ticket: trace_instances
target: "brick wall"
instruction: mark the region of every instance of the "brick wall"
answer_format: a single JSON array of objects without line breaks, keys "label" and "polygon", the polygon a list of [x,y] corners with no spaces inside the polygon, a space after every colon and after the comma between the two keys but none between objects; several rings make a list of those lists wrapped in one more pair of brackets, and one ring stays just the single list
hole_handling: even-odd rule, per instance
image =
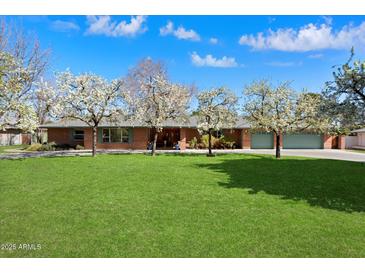
[{"label": "brick wall", "polygon": [[238,147],[236,148],[241,148],[241,130],[239,129],[226,129],[222,131],[224,136],[229,138],[233,140],[234,140]]},{"label": "brick wall", "polygon": [[31,134],[27,133],[22,133],[21,136],[21,143],[24,144],[31,144]]},{"label": "brick wall", "polygon": [[323,137],[323,148],[326,149],[331,149],[332,147],[332,142],[334,137],[333,136],[324,134]]},{"label": "brick wall", "polygon": [[242,129],[241,131],[240,142],[241,148],[246,149],[250,149],[251,147],[251,134],[248,129]]},{"label": "brick wall", "polygon": [[146,149],[149,139],[149,129],[147,128],[133,128],[133,143],[132,147],[135,149]]},{"label": "brick wall", "polygon": [[73,140],[72,135],[72,129],[68,128],[48,128],[48,142],[54,142],[61,145],[64,144],[74,145],[81,144],[79,145],[84,145],[84,142],[82,141],[77,141]]},{"label": "brick wall", "polygon": [[[84,128],[84,142],[76,141],[72,139],[72,129],[68,128],[48,128],[48,142],[55,142],[58,144],[67,144],[74,145],[78,144],[82,145],[87,149],[92,149],[92,128]],[[149,128],[133,128],[133,141],[130,143],[97,143],[97,149],[146,149],[149,138]],[[251,134],[248,129],[235,129],[233,130],[224,130],[223,133],[227,136],[234,139],[238,145],[239,148],[249,149],[251,146]],[[180,128],[180,147],[182,150],[189,147],[189,141],[195,137],[200,141],[200,136],[197,129],[187,128]],[[326,149],[336,148],[343,149],[345,148],[345,137],[343,136],[336,137],[328,135],[323,135],[323,148]],[[281,137],[281,148],[283,143],[283,137]],[[274,144],[276,143],[276,139],[274,135]]]},{"label": "brick wall", "polygon": [[336,136],[326,135],[326,134],[322,137],[324,138],[323,142],[323,148],[326,149],[345,149],[345,136]]},{"label": "brick wall", "polygon": [[[133,139],[131,143],[99,143],[98,139],[97,141],[97,149],[146,149],[147,147],[148,142],[149,138],[149,129],[147,128],[133,128]],[[85,129],[84,141],[86,150],[87,149],[91,149],[92,147],[92,130],[91,128],[89,129]],[[98,131],[100,130],[102,129],[98,129]]]},{"label": "brick wall", "polygon": [[90,128],[85,128],[84,131],[84,145],[85,149],[92,149],[92,129]]},{"label": "brick wall", "polygon": [[[189,143],[195,136],[199,142],[200,139],[200,135],[197,129],[190,128],[186,128],[185,127],[184,132],[186,140],[185,144],[186,148],[189,148]],[[180,130],[180,134],[181,135],[181,132]],[[180,138],[182,137],[180,136]]]},{"label": "brick wall", "polygon": [[338,147],[336,148],[341,149],[345,149],[346,145],[346,136],[338,136],[337,139],[338,137],[338,141],[337,143]]},{"label": "brick wall", "polygon": [[180,138],[179,142],[180,150],[185,150],[187,146],[186,131],[188,131],[184,128],[180,128]]}]

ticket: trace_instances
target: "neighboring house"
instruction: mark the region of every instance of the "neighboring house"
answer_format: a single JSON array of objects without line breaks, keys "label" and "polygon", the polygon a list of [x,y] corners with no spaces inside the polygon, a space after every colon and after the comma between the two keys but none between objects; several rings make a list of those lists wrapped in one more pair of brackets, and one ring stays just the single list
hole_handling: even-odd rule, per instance
[{"label": "neighboring house", "polygon": [[[349,146],[348,144],[347,148],[361,149],[365,149],[365,128],[360,129],[350,132],[353,134],[350,135],[353,135],[348,138],[350,138],[349,142],[346,141],[346,143],[349,143]],[[350,144],[351,143],[351,146]]]},{"label": "neighboring house", "polygon": [[[149,142],[153,141],[154,130],[137,122],[126,121],[122,121],[116,124],[105,121],[99,125],[97,132],[97,149],[146,149]],[[92,128],[88,126],[83,122],[76,120],[61,120],[56,122],[41,125],[40,128],[47,129],[48,138],[48,142],[55,142],[58,144],[65,144],[73,146],[81,145],[90,150],[92,146]],[[275,145],[275,139],[273,133],[250,132],[249,126],[244,119],[239,119],[236,124],[232,129],[226,129],[221,132],[224,136],[234,140],[237,148],[252,149],[272,149]],[[167,148],[172,149],[177,142],[182,150],[189,148],[189,141],[195,137],[200,138],[195,117],[191,117],[189,121],[185,123],[178,123],[171,121],[166,123],[163,130],[159,135],[157,142],[157,148]],[[341,138],[325,135],[306,132],[307,133],[289,134],[283,135],[281,147],[291,149],[304,149],[306,148],[319,149],[344,148],[344,143]]]},{"label": "neighboring house", "polygon": [[0,146],[18,145],[23,144],[30,144],[31,142],[31,134],[29,133],[24,133],[22,130],[15,127],[9,127],[5,129],[7,130],[0,131]]}]

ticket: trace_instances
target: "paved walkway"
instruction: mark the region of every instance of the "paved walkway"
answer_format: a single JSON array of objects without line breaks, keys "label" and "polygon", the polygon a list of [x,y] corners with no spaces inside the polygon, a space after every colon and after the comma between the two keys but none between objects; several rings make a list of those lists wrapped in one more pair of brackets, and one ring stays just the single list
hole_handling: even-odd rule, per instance
[{"label": "paved walkway", "polygon": [[[343,161],[365,162],[365,153],[356,152],[332,149],[282,149],[280,153],[284,156],[299,156],[324,159],[345,160]],[[16,152],[5,154],[0,154],[0,159],[17,159],[39,157],[81,156],[87,156],[91,155],[91,150],[65,150],[63,151],[48,151],[26,152]],[[234,150],[212,150],[216,154],[262,154],[275,155],[275,149],[236,149]],[[98,154],[139,154],[150,153],[147,150],[98,150]],[[156,154],[173,154],[177,153],[190,154],[207,154],[209,151],[204,149],[200,150],[196,150],[188,149],[184,151],[168,150],[158,150]]]},{"label": "paved walkway", "polygon": [[[280,153],[284,156],[298,156],[315,158],[328,159],[362,162],[365,162],[365,153],[361,153],[339,150],[301,149],[282,149]],[[56,151],[34,152],[16,152],[5,154],[0,154],[0,159],[15,159],[39,157],[81,156],[87,156],[91,155],[91,150],[67,150],[65,151]],[[212,150],[216,154],[262,154],[275,155],[275,149],[236,149],[234,150]],[[145,154],[151,152],[146,150],[98,150],[98,154]],[[188,149],[184,151],[168,150],[158,150],[156,154],[173,154],[177,153],[188,154],[207,154],[208,150],[190,150]]]}]

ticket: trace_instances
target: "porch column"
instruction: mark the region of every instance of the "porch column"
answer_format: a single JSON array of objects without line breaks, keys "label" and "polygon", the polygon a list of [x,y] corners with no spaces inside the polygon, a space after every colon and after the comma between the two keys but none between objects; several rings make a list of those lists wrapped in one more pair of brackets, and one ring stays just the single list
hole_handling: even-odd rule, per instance
[{"label": "porch column", "polygon": [[184,128],[180,128],[180,138],[179,142],[180,150],[185,150],[186,148],[186,129]]},{"label": "porch column", "polygon": [[251,136],[248,129],[242,129],[241,134],[241,138],[240,142],[241,148],[246,149],[250,149],[251,147]]}]

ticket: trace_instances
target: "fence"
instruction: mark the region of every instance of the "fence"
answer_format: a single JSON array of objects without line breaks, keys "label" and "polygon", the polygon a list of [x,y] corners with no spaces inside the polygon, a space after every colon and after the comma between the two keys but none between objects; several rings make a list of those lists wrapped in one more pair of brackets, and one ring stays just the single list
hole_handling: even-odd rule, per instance
[{"label": "fence", "polygon": [[346,149],[351,148],[354,146],[359,145],[357,144],[358,138],[358,136],[346,136],[346,141],[345,139],[346,144],[345,147]]}]

